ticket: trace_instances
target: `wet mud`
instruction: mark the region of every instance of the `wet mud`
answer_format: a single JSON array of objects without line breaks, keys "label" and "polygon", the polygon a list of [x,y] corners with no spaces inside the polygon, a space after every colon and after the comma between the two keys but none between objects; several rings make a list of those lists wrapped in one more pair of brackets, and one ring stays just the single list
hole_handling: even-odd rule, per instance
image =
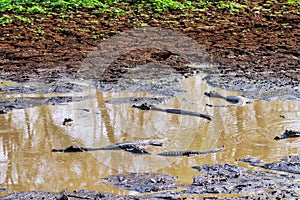
[{"label": "wet mud", "polygon": [[0,98],[0,114],[6,114],[16,109],[23,109],[35,107],[45,105],[55,105],[72,102],[85,100],[86,99],[90,97],[82,96],[73,97],[63,96],[59,96],[57,97],[28,97],[8,98]]},{"label": "wet mud", "polygon": [[[159,73],[162,73],[162,69],[168,70],[170,72],[175,71],[182,74],[192,72],[192,69],[187,66],[191,61],[187,60],[183,55],[166,50],[151,48],[145,48],[139,47],[142,49],[133,50],[128,52],[124,55],[122,55],[115,60],[104,70],[103,74],[99,77],[101,82],[118,82],[120,78],[124,78],[124,74],[128,74],[132,69],[142,65],[146,65],[150,63],[156,66],[160,66]],[[129,40],[130,35],[125,35],[121,40]],[[144,37],[150,37],[149,40],[151,40],[151,33],[143,33],[146,34]]]},{"label": "wet mud", "polygon": [[274,170],[291,173],[294,174],[300,174],[300,155],[294,155],[284,158],[277,162],[269,163],[264,164],[264,162],[260,160],[250,159],[241,159],[240,161],[248,163],[253,166],[260,167],[265,169]]},{"label": "wet mud", "polygon": [[103,178],[105,184],[108,184],[117,186],[123,189],[131,190],[136,191],[140,193],[145,193],[156,192],[160,191],[173,190],[178,188],[178,185],[176,181],[176,178],[171,176],[167,174],[147,173],[131,173],[128,175],[116,175]]},{"label": "wet mud", "polygon": [[218,164],[211,166],[207,165],[199,166],[193,168],[207,175],[196,175],[194,178],[193,184],[189,187],[184,192],[188,193],[199,194],[206,194],[210,193],[217,194],[242,194],[243,196],[246,194],[250,195],[252,193],[273,193],[279,190],[287,190],[294,191],[293,188],[299,188],[299,184],[292,183],[293,180],[298,179],[293,175],[285,175],[277,174],[273,172],[268,172],[256,170],[251,170],[241,167],[233,165],[225,164]]},{"label": "wet mud", "polygon": [[[65,190],[59,193],[55,193],[43,191],[19,192],[21,193],[15,194],[11,194],[2,198],[3,200],[24,199],[38,199],[57,200],[57,199],[64,200],[69,200],[90,199],[133,199],[136,197],[130,195],[124,196],[118,196],[107,193],[98,192],[94,191],[83,190],[73,191],[69,191]],[[140,197],[139,199],[148,199],[146,198]]]},{"label": "wet mud", "polygon": [[300,89],[298,80],[292,80],[281,78],[283,79],[277,78],[255,79],[251,78],[241,75],[237,77],[232,74],[227,75],[225,74],[219,73],[219,71],[215,71],[204,78],[204,80],[208,82],[212,86],[221,88],[226,90],[241,91],[243,92],[242,96],[252,99],[259,99],[263,100],[270,101],[278,99],[285,100],[291,100],[300,101]]}]

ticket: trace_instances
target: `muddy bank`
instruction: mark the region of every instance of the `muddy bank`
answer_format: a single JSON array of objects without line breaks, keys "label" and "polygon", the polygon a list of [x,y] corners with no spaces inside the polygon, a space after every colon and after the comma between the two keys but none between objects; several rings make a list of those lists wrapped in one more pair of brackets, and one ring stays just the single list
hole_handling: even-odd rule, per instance
[{"label": "muddy bank", "polygon": [[[253,99],[258,99],[270,101],[278,99],[285,100],[293,100],[300,101],[300,91],[299,82],[300,78],[295,80],[288,78],[275,78],[270,76],[265,73],[268,77],[261,79],[254,79],[250,77],[245,76],[245,74],[241,74],[233,72],[230,74],[223,74],[216,70],[203,79],[208,82],[212,86],[221,88],[226,90],[241,91],[243,96]],[[292,73],[300,74],[297,70]]]},{"label": "muddy bank", "polygon": [[135,191],[141,193],[147,193],[163,191],[169,190],[173,190],[178,188],[178,184],[176,182],[176,178],[166,174],[152,173],[131,173],[127,175],[115,175],[103,178],[104,183],[107,184],[114,185],[118,187],[123,189]]},{"label": "muddy bank", "polygon": [[[299,171],[300,155],[296,156],[291,156],[287,158],[283,158],[281,161],[259,165],[259,166],[269,170],[267,171],[263,171],[258,168],[250,169],[235,165],[222,164],[195,166],[193,168],[201,173],[201,175],[195,175],[192,184],[188,186],[181,186],[176,184],[176,177],[171,177],[164,174],[152,174],[146,173],[139,174],[119,175],[105,178],[107,184],[111,184],[120,187],[146,194],[144,197],[159,198],[178,198],[193,195],[189,197],[200,197],[202,198],[215,196],[215,198],[220,197],[231,199],[239,199],[243,198],[247,199],[260,198],[295,198],[300,196],[300,180]],[[241,159],[240,162],[250,160],[248,159]],[[147,193],[155,191],[155,194],[147,194]],[[262,163],[262,161],[255,160],[257,161],[254,163]],[[278,173],[278,170],[287,173]]]},{"label": "muddy bank", "polygon": [[[22,192],[14,194],[13,194],[3,197],[0,198],[4,200],[23,199],[41,199],[58,200],[56,199],[65,200],[88,199],[135,199],[135,197],[133,196],[120,196],[114,195],[107,193],[98,192],[85,190],[71,191],[69,191],[65,190],[59,193],[55,193],[42,191],[40,191]],[[148,199],[146,198],[140,197],[139,199]]]},{"label": "muddy bank", "polygon": [[[42,82],[21,83],[9,81],[0,81],[0,114],[6,114],[13,110],[18,109],[23,109],[41,106],[44,105],[54,105],[72,102],[78,101],[82,101],[89,98],[93,98],[90,96],[86,96],[74,95],[77,92],[81,92],[88,87],[73,82],[69,80],[67,81],[63,81],[59,80],[61,81],[54,82],[50,84],[46,84]],[[69,95],[67,94],[72,92],[73,95]]]}]

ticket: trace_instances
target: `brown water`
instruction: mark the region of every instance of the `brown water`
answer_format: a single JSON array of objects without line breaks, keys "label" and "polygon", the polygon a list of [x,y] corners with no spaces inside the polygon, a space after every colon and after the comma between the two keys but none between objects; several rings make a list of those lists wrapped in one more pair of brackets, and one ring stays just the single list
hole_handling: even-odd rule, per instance
[{"label": "brown water", "polygon": [[[36,190],[43,190],[57,192],[65,189],[72,190],[83,189],[107,191],[117,194],[133,194],[134,192],[119,190],[115,187],[103,185],[101,178],[111,175],[129,172],[159,172],[177,176],[181,185],[191,183],[194,175],[198,173],[190,167],[197,165],[223,163],[237,164],[236,159],[251,157],[263,160],[267,162],[275,161],[292,154],[299,154],[300,140],[296,138],[278,141],[272,140],[276,135],[280,135],[286,129],[300,130],[300,101],[275,101],[269,102],[256,100],[251,104],[239,107],[221,108],[206,107],[205,103],[218,105],[226,103],[222,100],[205,97],[203,93],[209,90],[215,90],[225,95],[236,95],[240,93],[224,91],[210,87],[198,77],[192,77],[182,81],[182,88],[187,91],[184,95],[159,105],[164,108],[176,108],[204,113],[214,116],[214,120],[210,122],[204,119],[190,116],[175,115],[153,111],[144,111],[132,108],[132,105],[124,104],[108,104],[104,101],[113,98],[137,96],[141,97],[150,95],[145,93],[104,93],[91,88],[83,94],[96,96],[80,102],[75,102],[52,106],[43,106],[21,110],[16,110],[6,115],[0,115],[0,187],[9,189],[0,195],[5,195],[12,192]],[[77,153],[52,153],[51,148],[63,148],[73,145],[89,147],[99,147],[122,141],[149,138],[164,138],[168,137],[168,141],[164,147],[155,147],[147,148],[155,155],[137,155],[121,151],[96,151]],[[209,150],[220,147],[225,144],[225,150],[215,154],[191,157],[162,157],[154,154],[162,151],[173,150]],[[63,118],[71,118],[75,121],[72,126],[62,126]],[[283,114],[285,118],[278,116]]]}]

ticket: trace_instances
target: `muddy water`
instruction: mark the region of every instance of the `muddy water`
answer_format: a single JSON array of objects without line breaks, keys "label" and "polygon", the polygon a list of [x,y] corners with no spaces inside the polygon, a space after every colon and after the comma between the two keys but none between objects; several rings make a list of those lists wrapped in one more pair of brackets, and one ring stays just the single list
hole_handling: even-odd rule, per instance
[{"label": "muddy water", "polygon": [[[210,99],[202,94],[206,91],[215,90],[225,95],[236,95],[240,93],[225,91],[210,87],[198,77],[192,77],[181,81],[182,89],[186,91],[182,96],[171,99],[159,106],[165,108],[175,108],[194,111],[214,116],[214,120],[209,122],[205,119],[190,116],[174,115],[160,112],[138,110],[127,104],[109,104],[104,101],[114,98],[138,96],[136,97],[147,97],[151,95],[144,93],[124,93],[100,92],[91,87],[83,93],[75,93],[71,95],[80,96],[84,95],[94,97],[78,102],[73,102],[60,105],[48,105],[25,109],[15,110],[7,114],[0,115],[0,188],[7,188],[1,195],[19,191],[41,190],[54,191],[83,189],[107,191],[119,194],[132,194],[132,192],[117,189],[116,187],[103,185],[101,178],[110,175],[131,172],[163,172],[177,177],[181,185],[191,184],[193,176],[198,173],[190,167],[197,165],[221,163],[240,164],[235,161],[240,158],[251,157],[263,160],[267,162],[275,161],[286,156],[299,153],[300,139],[290,139],[278,141],[272,140],[276,135],[280,135],[285,129],[300,130],[300,101],[283,101],[277,100],[270,102],[258,100],[254,100],[252,104],[238,107],[222,108],[205,107],[205,103],[217,105],[223,105],[227,103],[219,99]],[[76,153],[51,153],[52,148],[63,148],[73,145],[89,147],[98,147],[128,140],[143,139],[146,138],[169,138],[164,147],[153,147],[147,148],[153,155],[138,155],[120,151],[99,151]],[[162,151],[175,150],[199,150],[204,151],[220,147],[225,144],[225,150],[215,154],[191,157],[162,157],[154,154]],[[63,118],[72,118],[75,122],[70,126],[63,126]]]}]

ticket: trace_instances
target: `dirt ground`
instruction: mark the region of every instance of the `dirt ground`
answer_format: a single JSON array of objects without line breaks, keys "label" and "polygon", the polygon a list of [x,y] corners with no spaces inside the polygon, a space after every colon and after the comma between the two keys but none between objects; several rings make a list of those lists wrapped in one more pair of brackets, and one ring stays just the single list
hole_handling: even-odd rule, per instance
[{"label": "dirt ground", "polygon": [[[240,12],[231,12],[227,9],[218,9],[212,5],[206,12],[190,11],[184,15],[178,15],[178,10],[163,14],[151,13],[145,10],[145,15],[140,15],[135,12],[122,16],[117,17],[106,14],[98,14],[88,9],[68,13],[70,17],[63,18],[60,14],[48,16],[38,15],[30,16],[35,19],[32,24],[25,24],[17,21],[13,23],[0,27],[0,78],[18,81],[24,81],[43,78],[47,80],[52,80],[67,75],[76,76],[82,61],[101,41],[119,33],[137,27],[142,26],[170,28],[185,34],[192,38],[205,47],[213,61],[220,64],[218,67],[220,72],[234,76],[241,76],[253,79],[262,79],[269,78],[288,79],[287,83],[298,84],[300,79],[300,50],[300,24],[299,7],[279,4],[267,4],[263,1],[251,2],[248,8],[241,8]],[[155,50],[147,49],[140,51],[128,52],[129,60],[123,58],[124,63],[116,61],[113,65],[131,64],[130,59],[139,57],[139,64],[156,60],[160,62],[172,58],[168,62],[172,64],[184,63],[184,60],[174,60],[172,52],[164,52],[158,53],[159,47]],[[123,70],[114,70],[114,76],[108,75],[103,79],[107,81],[115,80],[119,73],[124,74]],[[121,7],[125,10],[131,8]]]}]

